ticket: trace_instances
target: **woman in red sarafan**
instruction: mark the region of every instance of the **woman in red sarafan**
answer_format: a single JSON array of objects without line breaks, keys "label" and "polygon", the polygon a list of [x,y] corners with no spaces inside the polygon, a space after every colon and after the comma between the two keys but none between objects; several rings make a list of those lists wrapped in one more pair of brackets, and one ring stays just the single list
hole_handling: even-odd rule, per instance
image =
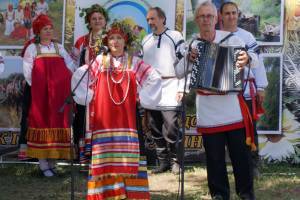
[{"label": "woman in red sarafan", "polygon": [[[103,39],[105,32],[107,22],[109,19],[107,11],[104,8],[97,4],[94,4],[88,8],[82,9],[81,15],[84,15],[85,22],[89,33],[78,38],[75,43],[74,47],[72,50],[71,56],[78,65],[79,66],[86,64],[88,64],[95,59],[97,55],[101,54],[101,48],[103,48]],[[76,107],[75,116],[73,125],[74,135],[74,142],[79,149],[79,160],[81,164],[89,163],[90,159],[91,151],[91,132],[89,120],[86,120],[86,110],[93,108],[94,102],[90,102],[89,104],[81,105],[77,104]]]},{"label": "woman in red sarafan", "polygon": [[[146,161],[140,156],[139,143],[136,122],[136,99],[137,95],[142,93],[140,101],[142,106],[158,103],[161,93],[161,79],[157,71],[137,57],[130,55],[127,50],[131,45],[135,38],[131,30],[130,26],[123,22],[116,21],[112,24],[110,29],[107,33],[104,43],[108,46],[109,52],[98,55],[95,60],[91,65],[85,65],[76,70],[72,78],[72,87],[75,87],[87,69],[89,73],[85,74],[83,80],[75,91],[75,95],[74,99],[77,103],[82,104],[86,101],[91,102],[92,98],[94,101],[93,109],[88,111],[89,118],[91,125],[92,137],[91,141],[92,149],[91,161],[89,172],[87,200],[122,199],[150,199],[146,165]],[[149,95],[149,90],[156,91],[156,94]]]},{"label": "woman in red sarafan", "polygon": [[70,134],[69,113],[70,107],[68,104],[63,111],[59,111],[65,100],[70,93],[71,87],[70,83],[72,74],[76,67],[69,55],[61,45],[53,41],[54,34],[52,22],[48,16],[41,14],[34,20],[32,25],[35,36],[24,52],[23,63],[23,70],[26,81],[31,87],[31,102],[28,117],[27,144],[27,156],[39,159],[40,168],[43,172],[45,176],[52,176],[56,173],[53,169],[55,159],[70,159]]}]

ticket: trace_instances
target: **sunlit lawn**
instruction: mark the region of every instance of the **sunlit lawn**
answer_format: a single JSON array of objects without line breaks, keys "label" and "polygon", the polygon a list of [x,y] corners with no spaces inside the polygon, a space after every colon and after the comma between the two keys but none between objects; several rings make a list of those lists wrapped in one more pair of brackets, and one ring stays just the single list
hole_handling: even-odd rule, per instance
[{"label": "sunlit lawn", "polygon": [[[43,177],[36,165],[22,164],[4,164],[0,170],[0,200],[61,200],[70,199],[71,175],[70,167],[64,166],[58,166],[59,175],[57,177],[47,178]],[[258,200],[293,200],[300,199],[300,170],[299,166],[293,166],[284,164],[278,165],[265,165],[262,169],[262,174],[261,178],[255,181],[255,191]],[[185,194],[184,199],[191,200],[206,200],[210,199],[207,186],[206,177],[206,170],[204,166],[188,166],[185,175]],[[158,175],[150,175],[149,177],[151,196],[153,200],[174,200],[178,198],[179,177],[169,173]],[[87,171],[79,172],[80,167],[74,167],[75,176],[74,180],[75,186],[75,199],[81,200],[85,199],[86,177]],[[232,200],[237,199],[234,193],[234,186],[231,168],[229,165],[229,170],[232,193]]]}]

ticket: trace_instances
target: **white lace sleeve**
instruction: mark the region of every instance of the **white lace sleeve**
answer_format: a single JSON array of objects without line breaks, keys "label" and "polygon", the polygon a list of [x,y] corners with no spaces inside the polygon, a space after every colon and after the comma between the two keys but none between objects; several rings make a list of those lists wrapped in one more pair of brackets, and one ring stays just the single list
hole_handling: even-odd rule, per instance
[{"label": "white lace sleeve", "polygon": [[23,59],[23,72],[25,79],[30,86],[31,84],[32,77],[32,73],[33,63],[35,58],[37,54],[35,46],[35,44],[32,44],[28,46],[25,52]]},{"label": "white lace sleeve", "polygon": [[[72,91],[75,89],[73,98],[75,102],[81,105],[87,105],[91,101],[93,96],[93,92],[89,87],[88,81],[89,81],[88,73],[86,71],[88,67],[88,65],[83,65],[85,66],[80,67],[73,73],[71,81],[71,85]],[[79,79],[83,78],[82,79],[82,80]]]},{"label": "white lace sleeve", "polygon": [[[72,91],[76,88],[74,92],[74,96],[73,98],[75,102],[81,105],[86,105],[92,100],[94,92],[89,86],[94,83],[101,67],[102,59],[102,55],[98,55],[94,61],[90,66],[86,64],[81,67],[80,67],[73,73],[71,81],[71,85]],[[89,71],[88,73],[86,72],[89,67]]]},{"label": "white lace sleeve", "polygon": [[74,61],[71,57],[67,52],[65,49],[62,45],[58,44],[59,52],[59,53],[64,59],[66,65],[68,69],[72,72],[74,72],[76,70],[77,66]]}]

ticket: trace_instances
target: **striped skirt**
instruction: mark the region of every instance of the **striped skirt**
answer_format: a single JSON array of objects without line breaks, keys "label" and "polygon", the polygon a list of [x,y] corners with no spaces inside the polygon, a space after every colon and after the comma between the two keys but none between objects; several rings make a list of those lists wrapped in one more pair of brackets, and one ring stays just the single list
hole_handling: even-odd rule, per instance
[{"label": "striped skirt", "polygon": [[91,163],[89,171],[88,191],[87,200],[103,200],[132,199],[150,199],[146,162],[144,158],[140,157],[138,136],[136,130],[126,128],[124,129],[107,129],[93,132],[92,143],[92,152]]},{"label": "striped skirt", "polygon": [[107,177],[104,179],[96,181],[92,180],[88,181],[88,191],[87,200],[117,200],[122,199],[131,200],[135,199],[140,200],[150,200],[150,195],[148,181],[147,168],[146,159],[142,156],[139,164],[139,168],[138,173],[136,177],[124,177],[120,176],[116,177]]}]

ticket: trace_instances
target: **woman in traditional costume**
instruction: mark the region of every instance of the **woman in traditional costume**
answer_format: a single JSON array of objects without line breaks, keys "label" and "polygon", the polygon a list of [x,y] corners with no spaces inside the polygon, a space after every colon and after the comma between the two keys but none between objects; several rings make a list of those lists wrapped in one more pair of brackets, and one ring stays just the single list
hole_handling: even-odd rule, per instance
[{"label": "woman in traditional costume", "polygon": [[26,38],[30,38],[30,32],[32,20],[31,13],[31,7],[29,2],[26,2],[24,9],[24,25],[27,30],[27,34]]},{"label": "woman in traditional costume", "polygon": [[[89,33],[78,38],[75,43],[71,56],[79,66],[90,63],[91,61],[95,60],[96,56],[103,52],[103,39],[107,22],[109,20],[107,11],[104,8],[97,4],[95,4],[90,7],[82,10],[81,15],[84,16],[85,22]],[[86,120],[86,109],[91,109],[91,106],[94,106],[92,101],[87,108],[87,104],[81,105],[77,104],[76,106],[75,117],[73,125],[74,129],[74,142],[77,147],[79,147],[79,159],[81,164],[89,163],[90,158],[91,146],[90,142],[91,138],[91,131],[89,127],[88,120]]]},{"label": "woman in traditional costume", "polygon": [[13,5],[12,4],[8,4],[8,6],[7,10],[5,14],[5,30],[4,34],[5,36],[9,36],[14,29],[15,15],[15,13],[13,9]]},{"label": "woman in traditional costume", "polygon": [[102,40],[104,36],[105,32],[106,25],[108,21],[109,20],[107,11],[104,8],[97,4],[95,4],[90,7],[82,10],[81,15],[85,15],[84,17],[86,26],[89,31],[88,34],[82,36],[77,39],[75,43],[74,48],[72,52],[72,57],[78,62],[79,66],[81,66],[85,64],[88,64],[91,60],[95,59],[100,52],[102,46],[103,48],[103,44]]},{"label": "woman in traditional costume", "polygon": [[[91,102],[92,99],[94,103],[93,109],[88,112],[90,126],[92,133],[92,152],[91,163],[89,169],[88,191],[87,200],[112,199],[150,199],[146,167],[146,162],[140,157],[139,143],[136,122],[136,107],[138,91],[143,94],[140,100],[142,105],[146,105],[158,103],[161,93],[161,80],[159,74],[150,66],[146,64],[139,58],[128,54],[126,49],[129,48],[134,38],[130,26],[122,22],[114,22],[107,33],[107,37],[103,42],[108,45],[109,52],[98,55],[94,62],[90,65],[85,65],[81,67],[73,74],[72,81],[72,88],[76,88],[74,99],[77,103],[84,105],[85,101]],[[147,91],[156,91],[156,93],[150,93]],[[84,77],[79,84],[79,81],[83,75]],[[87,69],[89,73],[84,74]]]},{"label": "woman in traditional costume", "polygon": [[33,158],[39,159],[40,168],[43,172],[45,176],[53,176],[54,172],[53,168],[55,159],[70,159],[71,155],[70,150],[70,126],[69,117],[70,105],[66,105],[63,110],[60,109],[63,105],[71,90],[70,84],[72,73],[76,67],[72,59],[63,47],[63,46],[53,41],[53,24],[47,15],[40,14],[33,22],[32,26],[35,37],[31,42],[24,52],[23,63],[23,70],[26,81],[31,87],[31,100],[28,117],[27,144],[27,156]]}]

